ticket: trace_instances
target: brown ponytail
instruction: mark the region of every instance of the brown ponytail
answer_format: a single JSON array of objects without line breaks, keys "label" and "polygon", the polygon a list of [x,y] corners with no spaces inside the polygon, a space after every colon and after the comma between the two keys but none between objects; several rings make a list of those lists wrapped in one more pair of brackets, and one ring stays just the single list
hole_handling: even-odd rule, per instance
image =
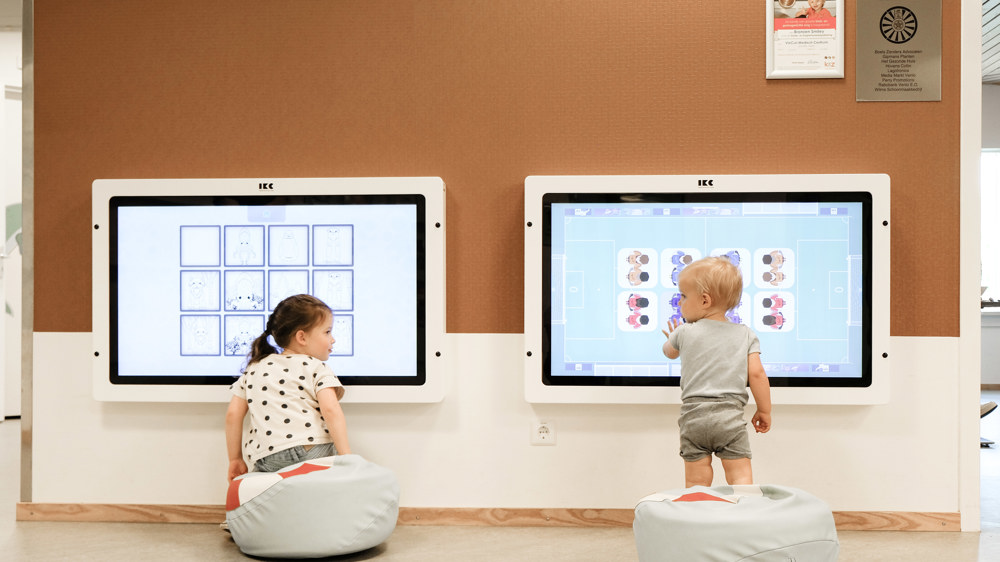
[{"label": "brown ponytail", "polygon": [[[278,353],[288,345],[299,330],[307,330],[314,326],[332,312],[326,304],[318,298],[305,294],[300,294],[288,297],[281,301],[275,308],[268,319],[265,331],[253,341],[245,368],[269,355]],[[269,337],[277,344],[278,348],[270,344]]]}]

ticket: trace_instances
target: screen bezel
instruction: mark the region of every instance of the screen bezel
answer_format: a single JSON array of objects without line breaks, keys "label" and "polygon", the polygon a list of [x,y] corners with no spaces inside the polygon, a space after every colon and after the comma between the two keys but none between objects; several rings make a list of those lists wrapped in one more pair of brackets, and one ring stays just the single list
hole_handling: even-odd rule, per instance
[{"label": "screen bezel", "polygon": [[777,403],[846,404],[880,403],[888,399],[888,213],[889,181],[887,176],[878,174],[846,174],[838,175],[672,176],[531,176],[525,180],[525,395],[529,402],[652,403],[679,403],[679,378],[645,377],[603,377],[596,381],[590,376],[551,375],[550,300],[551,247],[545,247],[551,234],[551,204],[558,202],[736,201],[753,197],[780,201],[790,193],[818,200],[832,200],[846,196],[864,203],[866,290],[863,295],[864,333],[863,364],[868,366],[861,378],[771,377],[773,398]]},{"label": "screen bezel", "polygon": [[[551,269],[552,261],[551,232],[553,219],[552,204],[644,204],[651,203],[674,204],[694,203],[707,205],[729,203],[862,203],[862,219],[862,341],[871,341],[871,249],[872,245],[871,194],[866,192],[800,192],[720,192],[596,193],[545,193],[542,199],[542,326],[543,334],[550,335],[549,329],[552,324],[551,291]],[[547,386],[679,386],[680,377],[644,376],[577,376],[552,374],[552,337],[542,337],[542,383]],[[871,347],[862,344],[861,359],[862,376],[858,377],[785,377],[768,374],[771,387],[867,387],[871,385],[872,364]]]},{"label": "screen bezel", "polygon": [[297,204],[414,205],[417,212],[415,237],[417,246],[416,263],[416,374],[412,376],[357,376],[338,372],[338,376],[348,389],[345,402],[433,402],[442,399],[440,379],[444,326],[443,255],[443,182],[438,178],[293,178],[260,180],[255,179],[97,180],[93,186],[94,249],[93,334],[95,346],[94,393],[98,400],[151,401],[224,401],[229,399],[229,386],[235,379],[213,375],[121,375],[117,370],[117,312],[117,209],[127,206],[204,205],[292,205]]}]

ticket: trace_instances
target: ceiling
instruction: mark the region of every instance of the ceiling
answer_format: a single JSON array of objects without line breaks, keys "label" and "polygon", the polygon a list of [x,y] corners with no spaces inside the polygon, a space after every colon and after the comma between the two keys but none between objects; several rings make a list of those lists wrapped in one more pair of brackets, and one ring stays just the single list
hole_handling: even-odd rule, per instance
[{"label": "ceiling", "polygon": [[1000,84],[1000,0],[982,0],[982,28],[983,32],[982,45],[982,83]]},{"label": "ceiling", "polygon": [[[982,0],[982,83],[1000,84],[1000,0]],[[22,0],[0,0],[0,30],[9,29],[21,29]]]}]

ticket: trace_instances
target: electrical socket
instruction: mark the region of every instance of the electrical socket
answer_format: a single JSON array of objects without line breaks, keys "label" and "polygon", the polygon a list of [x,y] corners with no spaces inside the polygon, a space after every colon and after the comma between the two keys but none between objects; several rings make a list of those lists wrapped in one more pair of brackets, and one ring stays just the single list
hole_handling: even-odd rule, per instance
[{"label": "electrical socket", "polygon": [[531,426],[530,441],[531,445],[542,445],[547,446],[556,444],[556,428],[554,423],[548,422],[533,422]]}]

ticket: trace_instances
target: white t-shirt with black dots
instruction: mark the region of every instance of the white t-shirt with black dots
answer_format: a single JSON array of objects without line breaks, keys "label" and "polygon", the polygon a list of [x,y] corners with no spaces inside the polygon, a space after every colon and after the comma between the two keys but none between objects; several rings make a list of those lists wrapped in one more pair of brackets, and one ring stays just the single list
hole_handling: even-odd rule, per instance
[{"label": "white t-shirt with black dots", "polygon": [[332,440],[320,410],[317,393],[324,388],[334,388],[339,400],[344,394],[344,388],[330,368],[321,361],[310,356],[298,354],[273,354],[248,366],[245,372],[231,387],[232,394],[248,401],[250,419],[243,432],[243,452],[250,466],[263,457],[295,446],[328,443]]}]

